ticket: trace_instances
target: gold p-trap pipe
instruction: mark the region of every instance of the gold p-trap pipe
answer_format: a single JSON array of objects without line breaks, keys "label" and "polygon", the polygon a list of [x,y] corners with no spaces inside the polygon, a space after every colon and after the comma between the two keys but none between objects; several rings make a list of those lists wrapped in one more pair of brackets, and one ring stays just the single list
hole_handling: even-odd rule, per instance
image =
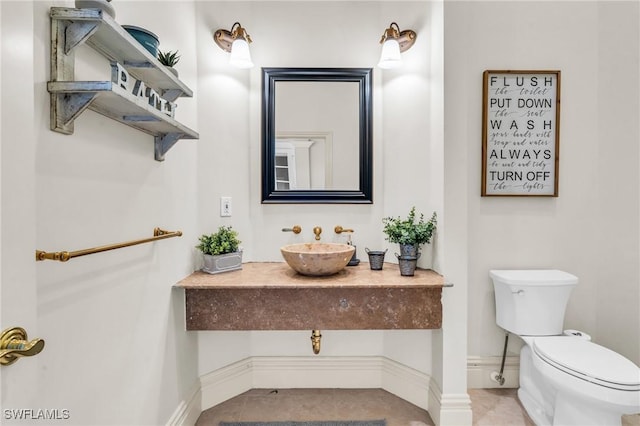
[{"label": "gold p-trap pipe", "polygon": [[57,260],[62,262],[66,262],[72,258],[123,248],[131,246],[155,241],[163,239],[182,236],[182,231],[167,231],[159,228],[155,228],[153,237],[125,242],[116,244],[102,246],[81,250],[74,251],[48,252],[37,250],[35,251],[36,261],[51,260]]},{"label": "gold p-trap pipe", "polygon": [[311,338],[312,346],[313,353],[317,355],[318,354],[320,353],[322,335],[320,330],[314,329],[312,332]]}]

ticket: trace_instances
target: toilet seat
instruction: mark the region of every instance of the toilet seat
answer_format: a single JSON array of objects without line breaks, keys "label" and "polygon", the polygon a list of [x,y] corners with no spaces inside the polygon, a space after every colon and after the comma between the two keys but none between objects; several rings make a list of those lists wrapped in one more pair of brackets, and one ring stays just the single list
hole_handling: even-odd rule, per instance
[{"label": "toilet seat", "polygon": [[623,356],[611,350],[584,339],[570,336],[535,337],[532,347],[535,354],[550,365],[573,376],[600,386],[619,390],[640,392],[640,368]]}]

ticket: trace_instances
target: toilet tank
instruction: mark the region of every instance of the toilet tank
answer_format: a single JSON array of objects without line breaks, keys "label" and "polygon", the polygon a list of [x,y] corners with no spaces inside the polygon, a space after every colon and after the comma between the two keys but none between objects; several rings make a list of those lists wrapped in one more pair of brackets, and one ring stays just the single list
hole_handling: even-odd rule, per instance
[{"label": "toilet tank", "polygon": [[571,274],[557,270],[491,270],[490,275],[494,284],[496,308],[496,321],[498,326],[512,333],[519,335],[530,335],[537,336],[562,334],[565,311],[571,291],[578,282],[578,278]]}]

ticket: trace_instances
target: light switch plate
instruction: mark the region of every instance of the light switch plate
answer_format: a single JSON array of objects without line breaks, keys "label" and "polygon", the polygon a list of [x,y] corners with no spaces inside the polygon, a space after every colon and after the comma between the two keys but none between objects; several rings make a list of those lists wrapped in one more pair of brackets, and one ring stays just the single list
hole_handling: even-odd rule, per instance
[{"label": "light switch plate", "polygon": [[232,198],[230,197],[221,197],[220,202],[220,216],[223,217],[228,217],[232,216]]}]

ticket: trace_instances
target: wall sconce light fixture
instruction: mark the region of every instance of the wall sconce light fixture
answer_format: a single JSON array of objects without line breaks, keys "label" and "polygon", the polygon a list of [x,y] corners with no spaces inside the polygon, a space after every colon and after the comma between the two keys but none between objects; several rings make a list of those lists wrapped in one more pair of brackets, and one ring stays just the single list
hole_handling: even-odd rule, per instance
[{"label": "wall sconce light fixture", "polygon": [[254,66],[250,56],[249,45],[252,41],[245,29],[241,26],[239,22],[233,24],[231,31],[223,29],[218,29],[214,34],[214,41],[221,49],[231,54],[229,60],[230,64],[239,68],[250,68]]},{"label": "wall sconce light fixture", "polygon": [[417,36],[416,32],[412,30],[406,30],[400,31],[398,24],[392,21],[389,28],[386,29],[380,41],[383,46],[378,67],[385,69],[396,68],[402,64],[401,53],[409,49],[414,43]]}]

